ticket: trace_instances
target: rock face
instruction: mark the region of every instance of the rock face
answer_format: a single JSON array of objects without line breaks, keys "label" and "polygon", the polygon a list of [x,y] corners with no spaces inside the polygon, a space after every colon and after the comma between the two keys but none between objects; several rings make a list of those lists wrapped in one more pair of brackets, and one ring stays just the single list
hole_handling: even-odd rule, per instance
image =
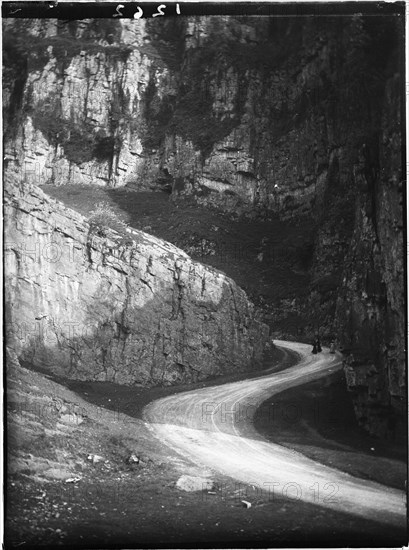
[{"label": "rock face", "polygon": [[109,229],[103,237],[96,234],[82,216],[66,208],[34,186],[26,186],[22,194],[14,193],[6,196],[5,209],[6,220],[5,259],[8,343],[21,358],[59,374],[73,378],[142,385],[188,383],[222,373],[233,372],[259,367],[269,328],[254,319],[253,307],[242,290],[223,274],[193,261],[178,248],[142,232],[127,233],[124,237]]},{"label": "rock face", "polygon": [[280,20],[271,18],[211,16],[161,20],[59,22],[47,20],[23,28],[20,21],[7,20],[5,30],[5,62],[8,68],[5,80],[6,113],[17,109],[21,118],[17,129],[10,115],[5,149],[9,168],[38,184],[81,183],[116,187],[132,183],[139,188],[165,186],[176,196],[192,195],[199,201],[229,211],[257,212],[278,211],[284,216],[313,212],[317,216],[339,178],[341,189],[348,178],[358,141],[363,144],[366,124],[377,114],[368,113],[367,96],[376,94],[384,83],[378,66],[364,48],[372,49],[381,30],[389,37],[388,30],[368,22],[368,18],[316,18]]},{"label": "rock face", "polygon": [[402,119],[400,109],[400,80],[396,77],[389,80],[386,88],[379,151],[379,173],[374,175],[374,168],[362,154],[361,163],[355,165],[355,184],[359,192],[356,199],[354,230],[344,265],[343,279],[337,306],[337,317],[340,339],[344,347],[347,380],[349,388],[354,392],[356,414],[363,426],[379,436],[405,434],[406,383],[405,378],[405,318],[404,275],[403,209],[400,123]]},{"label": "rock face", "polygon": [[403,422],[402,409],[405,398],[403,267],[401,141],[404,11],[400,15],[290,18],[215,16],[125,21],[104,20],[61,22],[54,20],[4,22],[5,177],[14,181],[63,184],[68,183],[167,189],[176,201],[188,196],[205,205],[258,218],[276,214],[284,218],[311,217],[317,226],[311,265],[312,282],[304,309],[324,338],[336,335],[345,352],[347,383],[354,395],[357,415],[364,427],[382,436]]},{"label": "rock face", "polygon": [[[5,101],[7,117],[6,148],[8,167],[36,183],[82,183],[117,186],[133,183],[139,188],[166,186],[177,195],[192,195],[198,200],[232,211],[278,211],[285,216],[312,212],[317,217],[334,192],[343,191],[359,148],[373,137],[379,123],[376,107],[392,67],[388,66],[402,30],[396,17],[356,17],[281,18],[208,16],[157,20],[100,20],[62,23],[51,19],[22,25],[21,21],[5,20]],[[19,127],[12,123],[17,110],[20,116]]]}]

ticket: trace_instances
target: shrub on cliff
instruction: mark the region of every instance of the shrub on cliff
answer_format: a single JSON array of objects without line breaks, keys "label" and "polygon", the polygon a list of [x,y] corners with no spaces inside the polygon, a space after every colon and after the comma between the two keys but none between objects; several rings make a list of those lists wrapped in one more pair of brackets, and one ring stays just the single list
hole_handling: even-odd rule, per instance
[{"label": "shrub on cliff", "polygon": [[126,227],[125,223],[120,219],[111,207],[107,202],[98,202],[96,206],[95,210],[91,211],[89,219],[90,224],[92,229],[99,233],[105,234],[104,230],[109,228],[121,233],[125,231]]}]

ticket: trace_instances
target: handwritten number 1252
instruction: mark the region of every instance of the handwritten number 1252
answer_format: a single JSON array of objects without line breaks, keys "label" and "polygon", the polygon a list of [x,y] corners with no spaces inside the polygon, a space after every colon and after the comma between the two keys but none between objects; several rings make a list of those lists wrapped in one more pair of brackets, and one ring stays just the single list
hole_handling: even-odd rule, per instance
[{"label": "handwritten number 1252", "polygon": [[[157,13],[152,14],[152,17],[162,16],[166,15],[165,14],[163,10],[167,9],[165,4],[160,4],[157,8]],[[116,7],[116,13],[112,16],[115,17],[123,17],[123,14],[121,10],[126,6],[123,4],[118,4]],[[133,18],[136,19],[140,19],[143,15],[143,11],[141,7],[137,5],[137,11],[134,13]],[[177,16],[178,15],[180,15],[180,6],[178,2],[175,7]]]}]

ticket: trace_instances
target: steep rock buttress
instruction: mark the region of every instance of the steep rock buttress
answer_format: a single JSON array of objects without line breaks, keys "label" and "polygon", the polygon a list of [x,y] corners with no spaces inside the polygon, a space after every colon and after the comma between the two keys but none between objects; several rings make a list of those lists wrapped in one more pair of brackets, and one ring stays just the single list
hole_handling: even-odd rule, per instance
[{"label": "steep rock buttress", "polygon": [[144,385],[186,383],[198,381],[214,375],[257,368],[261,363],[264,346],[268,338],[268,327],[255,319],[253,307],[242,290],[223,274],[191,260],[183,251],[166,242],[139,231],[119,235],[111,230],[103,237],[93,231],[85,218],[50,198],[34,186],[26,185],[22,193],[5,194],[5,259],[7,343],[22,359],[58,374],[72,378]]}]

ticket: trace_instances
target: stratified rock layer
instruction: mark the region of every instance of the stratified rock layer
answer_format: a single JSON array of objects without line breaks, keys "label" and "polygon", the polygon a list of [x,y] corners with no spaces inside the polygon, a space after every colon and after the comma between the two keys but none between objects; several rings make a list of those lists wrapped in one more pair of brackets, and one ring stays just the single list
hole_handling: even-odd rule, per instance
[{"label": "stratified rock layer", "polygon": [[8,342],[20,357],[55,373],[73,378],[145,385],[186,383],[225,373],[260,367],[264,345],[268,337],[268,327],[254,319],[253,309],[244,292],[222,273],[192,261],[182,250],[140,231],[121,235],[109,230],[103,237],[97,235],[82,216],[66,208],[34,186],[26,186],[22,194],[7,195],[5,205],[6,227],[5,260]]}]

